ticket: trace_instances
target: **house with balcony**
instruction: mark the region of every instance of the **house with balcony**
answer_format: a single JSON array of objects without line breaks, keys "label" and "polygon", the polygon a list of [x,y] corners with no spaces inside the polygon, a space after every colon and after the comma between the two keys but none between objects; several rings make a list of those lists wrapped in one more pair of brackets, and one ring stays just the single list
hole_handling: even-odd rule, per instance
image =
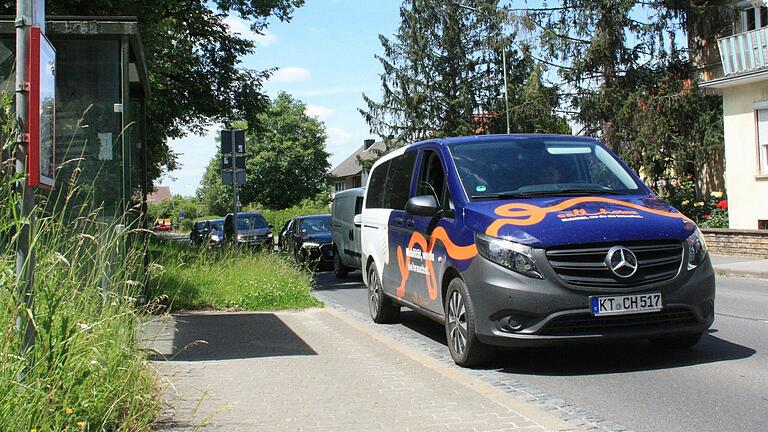
[{"label": "house with balcony", "polygon": [[716,44],[706,47],[694,56],[694,61],[700,66],[702,79],[701,86],[721,94],[723,99],[724,135],[726,170],[726,184],[729,200],[729,226],[733,229],[768,229],[768,5],[765,0],[753,1],[722,2],[725,32],[717,39]]}]

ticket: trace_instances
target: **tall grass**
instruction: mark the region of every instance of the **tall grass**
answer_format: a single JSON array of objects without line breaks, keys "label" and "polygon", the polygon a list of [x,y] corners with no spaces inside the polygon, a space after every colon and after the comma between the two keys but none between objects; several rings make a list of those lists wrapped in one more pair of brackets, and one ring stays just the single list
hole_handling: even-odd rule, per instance
[{"label": "tall grass", "polygon": [[[15,249],[20,228],[29,222],[18,214],[16,203],[20,200],[15,188],[23,178],[13,175],[10,161],[4,159],[0,176],[0,324],[0,431],[147,431],[159,408],[153,375],[146,368],[146,357],[139,348],[134,335],[140,319],[133,298],[143,290],[141,275],[143,251],[125,246],[141,231],[118,225],[121,219],[105,218],[99,209],[69,205],[78,190],[77,168],[72,178],[56,179],[74,185],[55,207],[57,212],[46,213],[37,207],[32,249],[37,259],[33,309],[27,310],[17,302],[15,271]],[[14,324],[19,314],[28,314],[37,332],[34,349],[23,358]],[[8,120],[11,116],[5,104],[3,127],[4,156],[11,155],[13,148],[13,125]]]},{"label": "tall grass", "polygon": [[209,249],[192,247],[186,244],[160,239],[152,241],[150,249],[154,275],[150,284],[154,296],[168,295],[173,310],[214,309],[225,309],[258,311],[305,308],[322,305],[311,295],[312,274],[308,271],[297,267],[281,256],[267,252],[257,253],[244,248],[221,248]]}]

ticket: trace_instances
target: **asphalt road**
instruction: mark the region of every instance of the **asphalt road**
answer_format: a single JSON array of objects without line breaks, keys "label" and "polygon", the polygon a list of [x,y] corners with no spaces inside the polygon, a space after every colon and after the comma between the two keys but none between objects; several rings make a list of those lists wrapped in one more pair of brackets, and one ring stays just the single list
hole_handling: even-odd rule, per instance
[{"label": "asphalt road", "polygon": [[[715,324],[697,346],[688,351],[655,350],[645,341],[620,342],[615,344],[509,350],[502,352],[490,369],[501,378],[511,379],[563,400],[568,404],[638,432],[653,431],[768,431],[768,281],[764,280],[718,277]],[[337,282],[330,271],[318,274],[317,295],[362,313],[368,314],[366,292],[359,272],[352,273],[347,281]],[[446,349],[443,327],[404,308],[400,327],[421,343]]]}]

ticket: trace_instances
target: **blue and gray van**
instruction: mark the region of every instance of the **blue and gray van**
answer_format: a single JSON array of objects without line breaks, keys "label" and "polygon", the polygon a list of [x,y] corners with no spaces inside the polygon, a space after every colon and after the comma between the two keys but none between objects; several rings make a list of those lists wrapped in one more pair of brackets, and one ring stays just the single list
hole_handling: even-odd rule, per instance
[{"label": "blue and gray van", "polygon": [[714,319],[715,278],[704,239],[694,222],[657,197],[615,154],[593,138],[555,135],[491,135],[430,140],[409,145],[382,157],[370,170],[361,216],[362,261],[371,317],[377,324],[396,320],[403,305],[444,324],[450,353],[457,365],[477,366],[491,359],[496,346],[537,346],[546,344],[634,338],[650,339],[657,346],[686,349],[696,344]]}]

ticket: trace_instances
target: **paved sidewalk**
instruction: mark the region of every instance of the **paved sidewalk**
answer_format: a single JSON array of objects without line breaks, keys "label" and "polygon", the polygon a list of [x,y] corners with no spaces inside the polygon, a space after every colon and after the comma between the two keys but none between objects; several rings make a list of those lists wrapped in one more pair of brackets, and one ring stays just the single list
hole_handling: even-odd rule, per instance
[{"label": "paved sidewalk", "polygon": [[755,278],[768,279],[768,259],[762,259],[752,256],[735,256],[713,255],[711,257],[712,263],[717,274],[724,276],[750,277]]},{"label": "paved sidewalk", "polygon": [[404,344],[368,328],[359,322],[331,309],[315,309],[301,312],[263,313],[201,313],[177,315],[148,325],[144,333],[154,335],[153,349],[170,359],[152,363],[170,384],[166,391],[169,406],[157,427],[158,431],[439,431],[564,431],[576,429],[554,416],[466,373],[460,368],[443,364]]}]

